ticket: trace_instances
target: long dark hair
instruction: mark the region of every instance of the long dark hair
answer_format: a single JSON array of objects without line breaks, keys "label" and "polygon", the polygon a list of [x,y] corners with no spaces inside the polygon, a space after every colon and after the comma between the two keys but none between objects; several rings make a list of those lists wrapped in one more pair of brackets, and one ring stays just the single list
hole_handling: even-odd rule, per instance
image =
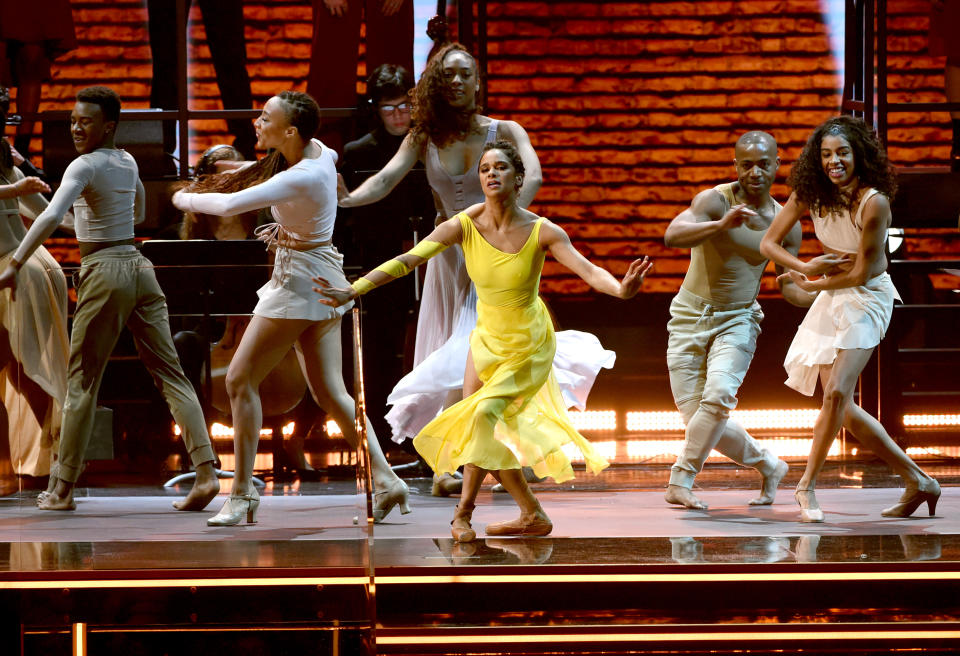
[{"label": "long dark hair", "polygon": [[853,209],[851,205],[857,198],[846,198],[837,185],[833,184],[823,169],[820,152],[823,139],[829,135],[841,136],[849,142],[854,155],[854,172],[860,187],[874,187],[892,201],[897,189],[896,173],[874,131],[860,119],[845,115],[832,118],[819,125],[809,137],[798,159],[792,167],[788,181],[800,201],[821,215]]},{"label": "long dark hair", "polygon": [[415,138],[426,137],[439,147],[443,147],[468,135],[473,127],[473,118],[480,110],[480,91],[477,95],[477,101],[473,107],[463,109],[451,107],[445,95],[447,83],[443,75],[443,61],[449,53],[457,51],[463,52],[472,60],[474,72],[480,78],[476,60],[462,44],[452,43],[443,47],[429,60],[419,81],[412,93],[412,125],[411,132]]},{"label": "long dark hair", "polygon": [[[275,150],[254,164],[231,174],[220,174],[202,175],[198,179],[183,186],[188,192],[208,192],[233,193],[261,183],[287,168],[288,163],[279,151]],[[294,91],[282,91],[276,95],[283,101],[283,106],[290,125],[296,128],[302,141],[306,143],[315,135],[320,125],[320,110],[315,100],[306,93]]]}]

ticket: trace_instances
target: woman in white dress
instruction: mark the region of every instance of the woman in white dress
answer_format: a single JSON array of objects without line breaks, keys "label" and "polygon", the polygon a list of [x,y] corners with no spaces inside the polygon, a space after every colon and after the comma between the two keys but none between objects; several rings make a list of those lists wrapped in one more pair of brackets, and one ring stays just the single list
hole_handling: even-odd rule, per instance
[{"label": "woman in white dress", "polygon": [[[354,429],[354,402],[342,382],[340,320],[348,305],[334,310],[315,301],[310,278],[320,275],[346,283],[342,270],[342,257],[330,243],[336,215],[336,153],[313,138],[320,124],[320,110],[310,95],[287,90],[269,99],[255,124],[259,148],[275,150],[267,158],[234,174],[211,177],[203,193],[176,192],[173,202],[181,210],[227,217],[269,206],[276,222],[258,230],[260,237],[277,249],[272,279],[258,291],[259,301],[227,373],[226,383],[235,430],[236,472],[232,493],[220,513],[207,521],[209,525],[222,526],[254,521],[260,500],[252,481],[253,467],[262,421],[259,385],[294,346],[310,390],[318,404],[332,416],[354,447],[358,438]],[[373,480],[375,489],[374,519],[379,522],[398,504],[403,513],[409,512],[407,487],[390,468],[368,423]]]},{"label": "woman in white dress", "polygon": [[[485,199],[476,168],[485,145],[501,139],[514,144],[526,169],[525,182],[516,199],[521,209],[529,206],[542,183],[541,166],[526,132],[517,122],[494,119],[479,113],[479,79],[476,61],[462,45],[454,43],[441,48],[430,60],[413,93],[413,127],[396,154],[385,167],[351,192],[340,186],[340,206],[349,207],[370,204],[385,197],[418,162],[422,162],[438,205],[438,223]],[[397,384],[387,401],[393,406],[387,415],[396,442],[414,436],[443,409],[461,399],[470,335],[477,322],[477,294],[466,272],[462,250],[457,245],[428,261],[418,322],[413,371]],[[577,331],[557,332],[556,376],[567,405],[583,408],[599,369],[612,367],[616,354],[603,348],[595,336]]]},{"label": "woman in white dress", "polygon": [[[885,516],[906,517],[925,502],[932,516],[940,493],[940,485],[913,462],[875,419],[852,401],[856,381],[888,328],[897,292],[886,270],[885,240],[891,221],[890,202],[896,190],[895,171],[872,131],[861,120],[843,115],[824,122],[812,133],[789,177],[793,193],[764,236],[760,248],[762,254],[788,270],[786,275],[803,290],[819,293],[800,326],[786,357],[787,385],[811,397],[819,377],[823,390],[823,405],[814,427],[812,449],[795,494],[804,522],[825,521],[814,491],[831,444],[842,425],[865,447],[873,451],[904,479],[907,487],[899,503],[881,512]],[[825,254],[805,262],[787,252],[779,243],[808,210]]]}]

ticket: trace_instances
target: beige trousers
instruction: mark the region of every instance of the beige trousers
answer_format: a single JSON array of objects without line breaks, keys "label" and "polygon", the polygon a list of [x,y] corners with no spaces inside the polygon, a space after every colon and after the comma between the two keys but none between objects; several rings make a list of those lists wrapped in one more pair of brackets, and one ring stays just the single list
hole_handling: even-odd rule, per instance
[{"label": "beige trousers", "polygon": [[213,461],[214,455],[202,410],[193,387],[183,373],[172,340],[165,297],[157,282],[151,263],[132,246],[117,246],[93,253],[83,258],[76,283],[78,298],[72,329],[67,390],[61,433],[60,452],[57,476],[67,482],[75,483],[82,468],[84,455],[90,439],[99,388],[108,359],[124,326],[132,332],[140,357],[167,403],[176,422],[181,428],[187,450],[194,466]]}]

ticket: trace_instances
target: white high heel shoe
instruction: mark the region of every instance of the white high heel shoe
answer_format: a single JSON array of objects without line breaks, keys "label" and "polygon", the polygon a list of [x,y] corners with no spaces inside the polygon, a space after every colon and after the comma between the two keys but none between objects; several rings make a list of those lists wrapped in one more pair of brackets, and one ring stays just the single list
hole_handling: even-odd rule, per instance
[{"label": "white high heel shoe", "polygon": [[254,491],[252,495],[231,495],[217,515],[207,520],[208,526],[229,526],[238,525],[245,517],[248,524],[255,524],[260,501],[258,494]]},{"label": "white high heel shoe", "polygon": [[[809,489],[798,489],[795,490],[795,499],[800,507],[801,515],[801,521],[807,523],[819,523],[824,522],[824,513],[820,508],[815,496],[815,490]],[[801,494],[809,495],[801,501]]]}]

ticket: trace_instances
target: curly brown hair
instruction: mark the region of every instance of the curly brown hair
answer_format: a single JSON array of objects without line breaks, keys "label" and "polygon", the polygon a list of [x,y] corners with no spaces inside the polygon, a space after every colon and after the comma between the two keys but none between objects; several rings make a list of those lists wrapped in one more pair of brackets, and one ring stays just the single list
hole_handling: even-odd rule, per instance
[{"label": "curly brown hair", "polygon": [[430,58],[418,83],[412,92],[412,126],[411,131],[414,138],[425,137],[439,147],[443,147],[453,142],[464,138],[474,129],[473,117],[479,113],[481,105],[480,91],[473,107],[463,109],[451,107],[446,97],[446,91],[448,84],[443,75],[443,65],[445,57],[452,52],[458,51],[466,54],[473,62],[474,72],[479,76],[476,60],[462,44],[450,43],[442,48]]},{"label": "curly brown hair", "polygon": [[854,172],[860,187],[874,187],[892,201],[897,189],[896,173],[874,131],[861,119],[845,115],[829,119],[817,127],[808,139],[798,159],[793,166],[787,181],[800,201],[821,215],[846,210],[854,211],[852,205],[857,198],[847,198],[836,184],[832,183],[823,168],[820,151],[823,139],[828,135],[841,136],[849,142],[854,156]]}]

